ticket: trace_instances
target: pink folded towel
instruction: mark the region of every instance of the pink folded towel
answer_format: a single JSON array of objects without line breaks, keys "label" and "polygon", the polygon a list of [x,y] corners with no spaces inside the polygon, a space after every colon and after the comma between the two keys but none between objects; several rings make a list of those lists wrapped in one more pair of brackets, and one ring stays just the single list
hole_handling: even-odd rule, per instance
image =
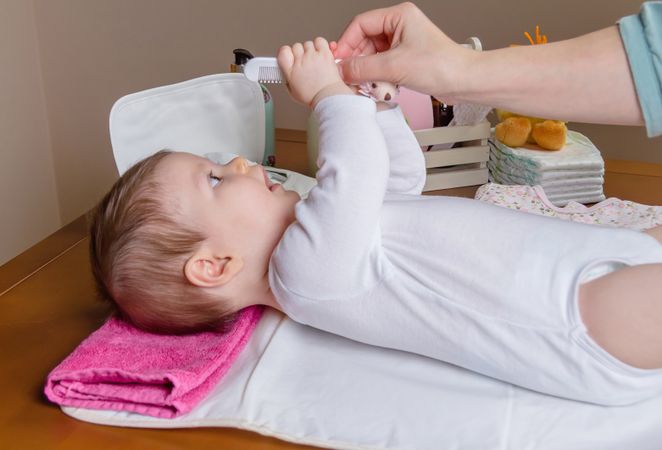
[{"label": "pink folded towel", "polygon": [[111,318],[85,340],[60,364],[48,375],[45,390],[46,396],[53,402],[61,405],[94,409],[107,409],[132,412],[163,418],[173,418],[191,411],[210,391],[219,381],[231,366],[246,344],[262,314],[263,307],[248,307],[240,312],[230,331],[223,333],[206,332],[180,336],[168,336],[143,332],[117,318]]}]

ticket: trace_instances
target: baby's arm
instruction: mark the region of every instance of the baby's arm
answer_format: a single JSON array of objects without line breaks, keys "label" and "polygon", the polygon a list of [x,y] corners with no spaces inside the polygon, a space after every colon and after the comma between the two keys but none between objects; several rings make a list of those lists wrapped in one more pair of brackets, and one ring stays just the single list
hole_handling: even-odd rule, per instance
[{"label": "baby's arm", "polygon": [[[318,38],[313,42],[282,47],[278,56],[279,63],[288,83],[288,89],[295,100],[314,108],[322,99],[331,95],[350,94],[356,92],[344,84],[338,72],[328,44],[324,39]],[[378,103],[377,121],[386,140],[390,162],[390,174],[387,187],[387,192],[407,194],[420,194],[425,182],[425,162],[420,148],[399,107],[391,108],[384,103]],[[349,160],[347,164],[353,164]]]},{"label": "baby's arm", "polygon": [[[316,49],[291,49],[293,59],[283,61],[279,53],[279,61],[293,97],[303,103],[310,102],[319,120],[319,170],[317,174],[318,184],[311,191],[308,198],[296,205],[296,222],[289,227],[273,254],[271,267],[280,281],[290,290],[304,296],[345,298],[356,294],[358,288],[368,288],[378,282],[381,276],[380,214],[388,179],[389,159],[385,141],[376,119],[376,107],[374,101],[354,94],[348,87],[346,93],[351,95],[331,95],[332,89],[339,88],[333,77],[344,86],[335,66],[331,52],[316,40]],[[323,80],[325,87],[311,88],[315,80]],[[310,67],[314,77],[305,71]],[[308,51],[312,58],[305,58]]]},{"label": "baby's arm", "polygon": [[420,194],[425,183],[426,175],[425,160],[421,149],[410,127],[406,122],[399,106],[385,109],[380,102],[378,106],[377,121],[383,133],[388,149],[390,164],[390,172],[387,187],[387,192],[405,194]]}]

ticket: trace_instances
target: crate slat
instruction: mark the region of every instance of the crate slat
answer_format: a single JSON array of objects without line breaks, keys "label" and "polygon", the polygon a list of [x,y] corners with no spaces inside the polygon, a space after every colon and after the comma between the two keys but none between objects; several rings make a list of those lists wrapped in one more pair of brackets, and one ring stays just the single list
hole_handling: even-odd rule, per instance
[{"label": "crate slat", "polygon": [[418,130],[413,131],[420,146],[428,146],[437,144],[441,144],[461,142],[472,140],[487,139],[490,135],[490,123],[485,121],[476,125],[470,126],[439,127],[435,128]]},{"label": "crate slat", "polygon": [[454,169],[450,170],[436,169],[428,173],[423,190],[424,192],[429,191],[443,189],[448,189],[457,187],[478,185],[485,184],[488,180],[488,168],[468,168],[466,169]]},{"label": "crate slat", "polygon": [[485,163],[489,160],[489,147],[486,142],[490,135],[490,124],[487,120],[476,125],[466,126],[440,127],[414,131],[418,144],[425,148],[441,144],[450,148],[450,144],[459,144],[454,148],[431,150],[424,152],[427,172],[426,181],[423,191],[428,191],[483,184],[488,181],[488,170]]},{"label": "crate slat", "polygon": [[473,146],[439,150],[431,150],[424,153],[427,168],[449,166],[468,163],[479,162],[485,162],[489,160],[489,146]]}]

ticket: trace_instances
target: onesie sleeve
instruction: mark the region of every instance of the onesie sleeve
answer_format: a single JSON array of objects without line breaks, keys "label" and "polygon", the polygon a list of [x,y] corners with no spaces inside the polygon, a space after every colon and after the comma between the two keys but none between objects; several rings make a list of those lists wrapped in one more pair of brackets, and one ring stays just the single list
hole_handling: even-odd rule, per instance
[{"label": "onesie sleeve", "polygon": [[380,127],[388,149],[390,170],[387,185],[387,192],[402,194],[421,194],[426,179],[425,158],[413,132],[407,123],[399,106],[394,107],[377,113],[377,121]]},{"label": "onesie sleeve", "polygon": [[352,95],[337,95],[321,100],[314,110],[319,122],[319,146],[317,184],[310,192],[307,198],[298,203],[295,210],[296,222],[289,226],[274,252],[270,262],[270,281],[272,285],[296,295],[318,299],[348,297],[373,287],[380,280],[382,273],[380,214],[388,180],[389,162],[385,141],[376,119],[376,105],[371,99]]},{"label": "onesie sleeve", "polygon": [[622,18],[619,22],[619,30],[628,59],[635,86],[649,137],[657,136],[662,134],[662,2],[645,2],[641,8],[640,13]]}]

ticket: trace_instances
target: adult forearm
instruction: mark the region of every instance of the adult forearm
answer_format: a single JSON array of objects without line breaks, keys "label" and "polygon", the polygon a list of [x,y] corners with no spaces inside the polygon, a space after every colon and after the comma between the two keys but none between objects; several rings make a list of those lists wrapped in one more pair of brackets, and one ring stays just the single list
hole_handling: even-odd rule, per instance
[{"label": "adult forearm", "polygon": [[572,39],[543,45],[512,47],[472,54],[459,77],[460,81],[453,99],[456,103],[463,102],[484,104],[532,116],[570,121],[628,125],[643,125],[643,119],[624,48],[617,27],[613,26],[608,28]]}]

